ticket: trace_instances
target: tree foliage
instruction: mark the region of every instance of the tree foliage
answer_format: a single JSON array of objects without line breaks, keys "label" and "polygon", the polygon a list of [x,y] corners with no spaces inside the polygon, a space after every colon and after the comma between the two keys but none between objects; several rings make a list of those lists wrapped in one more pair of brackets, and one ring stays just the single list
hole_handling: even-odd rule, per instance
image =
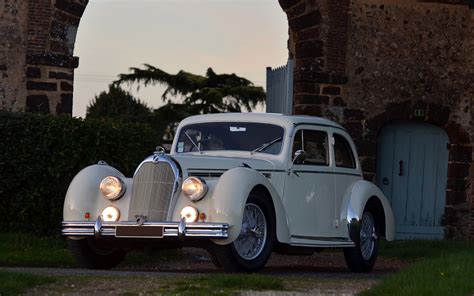
[{"label": "tree foliage", "polygon": [[109,86],[109,90],[101,93],[97,96],[94,99],[87,108],[86,117],[96,119],[109,119],[118,120],[126,122],[133,122],[148,123],[152,113],[150,108],[143,102],[135,98],[128,92],[113,84]]},{"label": "tree foliage", "polygon": [[161,85],[167,87],[162,97],[163,101],[171,104],[170,97],[175,97],[179,96],[183,98],[183,107],[188,113],[197,114],[231,112],[252,111],[257,105],[265,101],[265,93],[263,88],[255,86],[252,82],[235,74],[217,74],[209,67],[205,76],[193,74],[182,70],[175,74],[170,74],[149,64],[145,64],[143,68],[130,68],[131,74],[120,74],[119,79],[115,83],[116,85],[137,83],[145,86],[152,85]]}]

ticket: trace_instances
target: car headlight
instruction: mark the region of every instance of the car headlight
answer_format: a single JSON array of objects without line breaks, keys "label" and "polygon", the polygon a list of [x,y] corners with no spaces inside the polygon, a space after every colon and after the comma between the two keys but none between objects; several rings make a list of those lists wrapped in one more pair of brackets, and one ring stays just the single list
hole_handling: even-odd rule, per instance
[{"label": "car headlight", "polygon": [[116,208],[112,206],[108,206],[110,207],[106,207],[102,212],[101,217],[103,221],[110,222],[115,222],[119,220],[120,218],[120,211]]},{"label": "car headlight", "polygon": [[182,192],[192,201],[198,201],[202,199],[206,194],[208,190],[208,187],[204,180],[201,179],[196,177],[189,177],[183,182],[182,187]]},{"label": "car headlight", "polygon": [[112,176],[108,176],[103,179],[100,184],[100,189],[104,197],[110,200],[116,200],[123,196],[124,192],[125,192],[125,188],[124,184],[122,180],[116,177]]}]

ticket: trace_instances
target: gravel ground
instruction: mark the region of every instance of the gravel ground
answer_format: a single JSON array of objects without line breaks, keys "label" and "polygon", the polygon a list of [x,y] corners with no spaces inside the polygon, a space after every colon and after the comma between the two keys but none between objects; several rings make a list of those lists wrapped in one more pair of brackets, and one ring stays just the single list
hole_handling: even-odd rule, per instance
[{"label": "gravel ground", "polygon": [[[135,295],[153,294],[163,286],[165,279],[176,279],[223,272],[211,263],[208,253],[204,250],[192,248],[184,248],[177,259],[153,262],[138,266],[120,266],[112,270],[103,271],[79,269],[41,268],[0,268],[6,270],[46,275],[67,276],[66,280],[57,283],[34,288],[27,294],[34,295],[121,295],[131,293]],[[283,292],[273,291],[258,292],[254,291],[242,292],[242,295],[353,295],[374,285],[385,275],[395,272],[409,264],[402,261],[379,258],[372,273],[355,274],[348,271],[342,251],[318,253],[311,256],[285,256],[273,254],[262,274],[280,277],[284,280],[287,291]],[[299,281],[304,282],[304,286],[298,286]],[[85,280],[83,276],[88,276]]]}]

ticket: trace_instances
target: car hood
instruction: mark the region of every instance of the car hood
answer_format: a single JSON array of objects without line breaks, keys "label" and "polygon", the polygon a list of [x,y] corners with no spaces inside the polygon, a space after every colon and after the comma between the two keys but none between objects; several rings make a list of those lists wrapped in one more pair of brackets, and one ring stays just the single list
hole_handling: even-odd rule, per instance
[{"label": "car hood", "polygon": [[191,171],[196,172],[203,171],[207,172],[212,171],[225,171],[237,167],[249,167],[256,170],[271,170],[275,169],[275,165],[272,161],[263,159],[255,158],[232,157],[218,156],[190,154],[186,155],[175,154],[170,156],[179,163],[183,171]]}]

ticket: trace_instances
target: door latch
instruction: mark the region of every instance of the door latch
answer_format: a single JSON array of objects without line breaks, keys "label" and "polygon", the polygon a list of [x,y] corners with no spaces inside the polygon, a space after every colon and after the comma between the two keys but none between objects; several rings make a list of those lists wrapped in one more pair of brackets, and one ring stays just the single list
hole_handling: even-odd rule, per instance
[{"label": "door latch", "polygon": [[400,160],[399,163],[399,174],[397,175],[402,176],[403,176],[403,160]]}]

